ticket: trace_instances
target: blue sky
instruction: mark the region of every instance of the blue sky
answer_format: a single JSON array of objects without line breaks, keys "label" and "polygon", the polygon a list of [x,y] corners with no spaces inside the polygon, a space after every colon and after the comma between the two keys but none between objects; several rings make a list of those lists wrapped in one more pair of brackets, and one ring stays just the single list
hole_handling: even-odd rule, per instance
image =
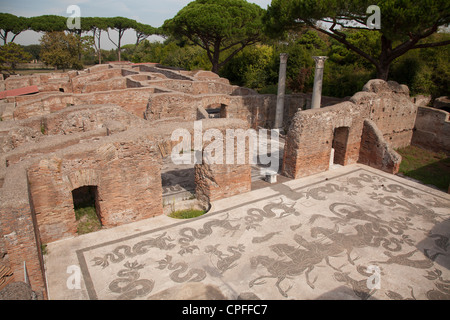
[{"label": "blue sky", "polygon": [[[188,4],[192,0],[129,0],[125,1],[115,0],[36,0],[32,1],[28,0],[0,0],[0,12],[11,13],[18,16],[30,17],[48,14],[52,14],[64,16],[70,16],[66,12],[68,6],[73,5],[78,5],[81,10],[81,16],[112,17],[121,16],[136,20],[136,21],[158,27],[162,25],[165,20],[173,17],[181,9]],[[17,36],[15,42],[24,45],[39,43],[38,42],[41,35],[31,31],[26,31]],[[134,31],[129,30],[124,35],[123,44],[134,43],[136,39]],[[248,2],[256,3],[265,10],[272,0],[248,0]],[[102,48],[107,49],[114,48],[107,37],[102,38]],[[113,31],[110,35],[114,40],[116,36]]]}]

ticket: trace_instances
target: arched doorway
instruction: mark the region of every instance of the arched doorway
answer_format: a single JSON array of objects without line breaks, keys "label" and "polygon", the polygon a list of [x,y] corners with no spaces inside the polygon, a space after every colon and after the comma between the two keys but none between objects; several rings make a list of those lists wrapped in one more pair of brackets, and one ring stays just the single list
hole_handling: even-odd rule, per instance
[{"label": "arched doorway", "polygon": [[101,222],[101,218],[100,209],[98,202],[98,191],[97,186],[83,186],[72,190],[72,196],[74,208],[75,215],[77,223],[77,234],[83,234],[99,230],[102,226]]}]

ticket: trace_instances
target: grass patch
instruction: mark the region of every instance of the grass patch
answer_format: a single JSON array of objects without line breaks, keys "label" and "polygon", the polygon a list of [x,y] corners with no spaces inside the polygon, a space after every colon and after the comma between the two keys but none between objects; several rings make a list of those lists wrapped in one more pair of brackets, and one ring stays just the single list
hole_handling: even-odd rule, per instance
[{"label": "grass patch", "polygon": [[79,235],[88,233],[96,231],[101,229],[101,224],[97,216],[95,206],[88,206],[84,207],[75,208],[75,214],[77,222],[77,232]]},{"label": "grass patch", "polygon": [[42,255],[44,255],[48,254],[48,251],[47,244],[41,244],[41,251]]},{"label": "grass patch", "polygon": [[197,210],[191,209],[187,209],[185,210],[181,210],[175,211],[170,214],[169,213],[169,217],[179,219],[185,219],[194,218],[202,215],[205,214],[205,210]]},{"label": "grass patch", "polygon": [[407,147],[396,150],[402,157],[402,161],[400,166],[399,173],[420,181],[425,184],[433,185],[442,190],[447,192],[450,182],[450,158],[444,153],[438,153],[422,149],[415,146],[409,146]]}]

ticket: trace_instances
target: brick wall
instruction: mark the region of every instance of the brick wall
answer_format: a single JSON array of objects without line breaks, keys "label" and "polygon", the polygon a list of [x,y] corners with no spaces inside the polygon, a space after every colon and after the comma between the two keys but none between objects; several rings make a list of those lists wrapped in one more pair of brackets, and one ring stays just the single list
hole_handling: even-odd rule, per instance
[{"label": "brick wall", "polygon": [[[311,109],[297,112],[287,135],[282,173],[289,177],[297,178],[325,171],[329,168],[331,149],[335,146],[335,163],[346,165],[358,162],[360,157],[361,139],[363,132],[364,121],[367,119],[372,121],[366,130],[365,143],[369,141],[378,141],[380,146],[362,153],[362,161],[378,168],[383,168],[394,173],[396,165],[396,157],[384,147],[387,142],[388,147],[396,148],[410,145],[417,109],[410,99],[408,87],[392,82],[386,82],[378,79],[369,81],[364,87],[363,91],[356,93],[349,101],[318,109]],[[347,135],[347,129],[339,129],[348,127],[348,137],[345,145],[339,133]],[[369,153],[377,151],[372,157]],[[393,161],[392,165],[388,161]]]},{"label": "brick wall", "polygon": [[[238,151],[242,157],[242,150],[238,150],[238,143],[242,143],[244,140],[240,140],[233,138],[233,145],[227,144],[227,140],[226,131],[230,129],[241,129],[244,131],[248,129],[248,124],[243,121],[227,121],[229,125],[222,125],[226,122],[222,121],[221,131],[217,128],[212,127],[218,130],[216,132],[221,134],[220,144],[210,145],[218,142],[216,141],[203,143],[203,156],[202,163],[195,165],[196,198],[206,203],[251,191],[251,165],[248,158],[249,152],[249,142],[245,140],[244,150],[244,163],[238,162]],[[223,154],[222,163],[210,163],[213,161],[208,161],[209,151],[213,157],[217,151]],[[227,161],[227,151],[230,155],[233,151],[234,160],[229,163]],[[214,123],[209,119],[209,125]]]},{"label": "brick wall", "polygon": [[364,122],[361,144],[359,160],[358,162],[384,171],[389,173],[396,174],[399,169],[401,161],[401,156],[391,148],[384,138],[380,128],[379,130],[373,121],[366,119]]},{"label": "brick wall", "polygon": [[287,135],[282,173],[289,177],[296,178],[310,175],[328,170],[333,140],[336,145],[335,136],[335,131],[339,132],[340,128],[348,128],[348,136],[346,145],[341,145],[341,153],[342,157],[339,161],[344,165],[356,163],[358,159],[360,141],[361,137],[363,116],[361,108],[349,102],[345,102],[333,106],[319,109],[311,109],[297,112]]},{"label": "brick wall", "polygon": [[102,225],[107,228],[130,222],[151,217],[162,213],[162,191],[160,173],[160,166],[155,146],[144,138],[135,140],[117,140],[113,139],[109,142],[95,143],[91,144],[82,151],[78,151],[79,146],[74,146],[63,152],[58,152],[53,156],[43,159],[31,166],[28,170],[28,176],[32,198],[36,213],[36,218],[42,241],[46,243],[72,236],[76,234],[76,224],[71,191],[81,186],[92,185],[98,187],[99,205]]},{"label": "brick wall", "polygon": [[417,106],[411,102],[408,86],[400,85],[393,81],[386,82],[382,80],[376,79],[370,81],[364,86],[363,91],[354,95],[350,100],[357,105],[363,105],[368,110],[369,114],[367,118],[373,121],[381,131],[385,139],[393,149],[404,147],[410,145],[412,137],[414,125],[417,113]]},{"label": "brick wall", "polygon": [[437,152],[444,152],[450,155],[450,124],[449,113],[443,110],[426,107],[419,107],[412,139],[412,144],[430,150]]},{"label": "brick wall", "polygon": [[11,268],[13,273],[14,281],[24,281],[24,261],[30,284],[33,290],[46,297],[46,289],[41,251],[41,244],[38,231],[35,227],[35,217],[28,190],[26,176],[25,166],[15,165],[7,172],[3,186],[0,190],[0,234],[2,239],[0,242],[0,250],[3,254],[0,263]]}]

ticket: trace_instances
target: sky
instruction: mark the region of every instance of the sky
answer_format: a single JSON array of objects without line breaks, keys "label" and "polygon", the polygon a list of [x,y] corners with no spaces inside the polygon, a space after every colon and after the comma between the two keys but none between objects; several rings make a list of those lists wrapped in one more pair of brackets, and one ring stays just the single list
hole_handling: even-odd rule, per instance
[{"label": "sky", "polygon": [[[145,24],[157,27],[161,26],[165,20],[169,19],[175,16],[179,10],[180,10],[192,0],[128,0],[124,1],[114,0],[36,0],[32,1],[28,0],[0,0],[0,12],[13,14],[19,16],[30,17],[50,14],[69,17],[71,14],[67,12],[67,8],[71,5],[78,5],[81,10],[81,17],[112,17],[119,16],[129,18]],[[16,37],[15,42],[22,45],[38,44],[41,34],[31,31],[24,31]],[[123,36],[122,44],[126,44],[135,43],[136,39],[134,30],[127,30]],[[101,39],[102,43],[102,49],[112,49],[114,46],[105,34]],[[257,4],[265,10],[272,0],[246,0],[250,2]],[[118,35],[113,30],[110,34],[114,41]],[[152,37],[148,40],[157,40],[158,37]]]}]

